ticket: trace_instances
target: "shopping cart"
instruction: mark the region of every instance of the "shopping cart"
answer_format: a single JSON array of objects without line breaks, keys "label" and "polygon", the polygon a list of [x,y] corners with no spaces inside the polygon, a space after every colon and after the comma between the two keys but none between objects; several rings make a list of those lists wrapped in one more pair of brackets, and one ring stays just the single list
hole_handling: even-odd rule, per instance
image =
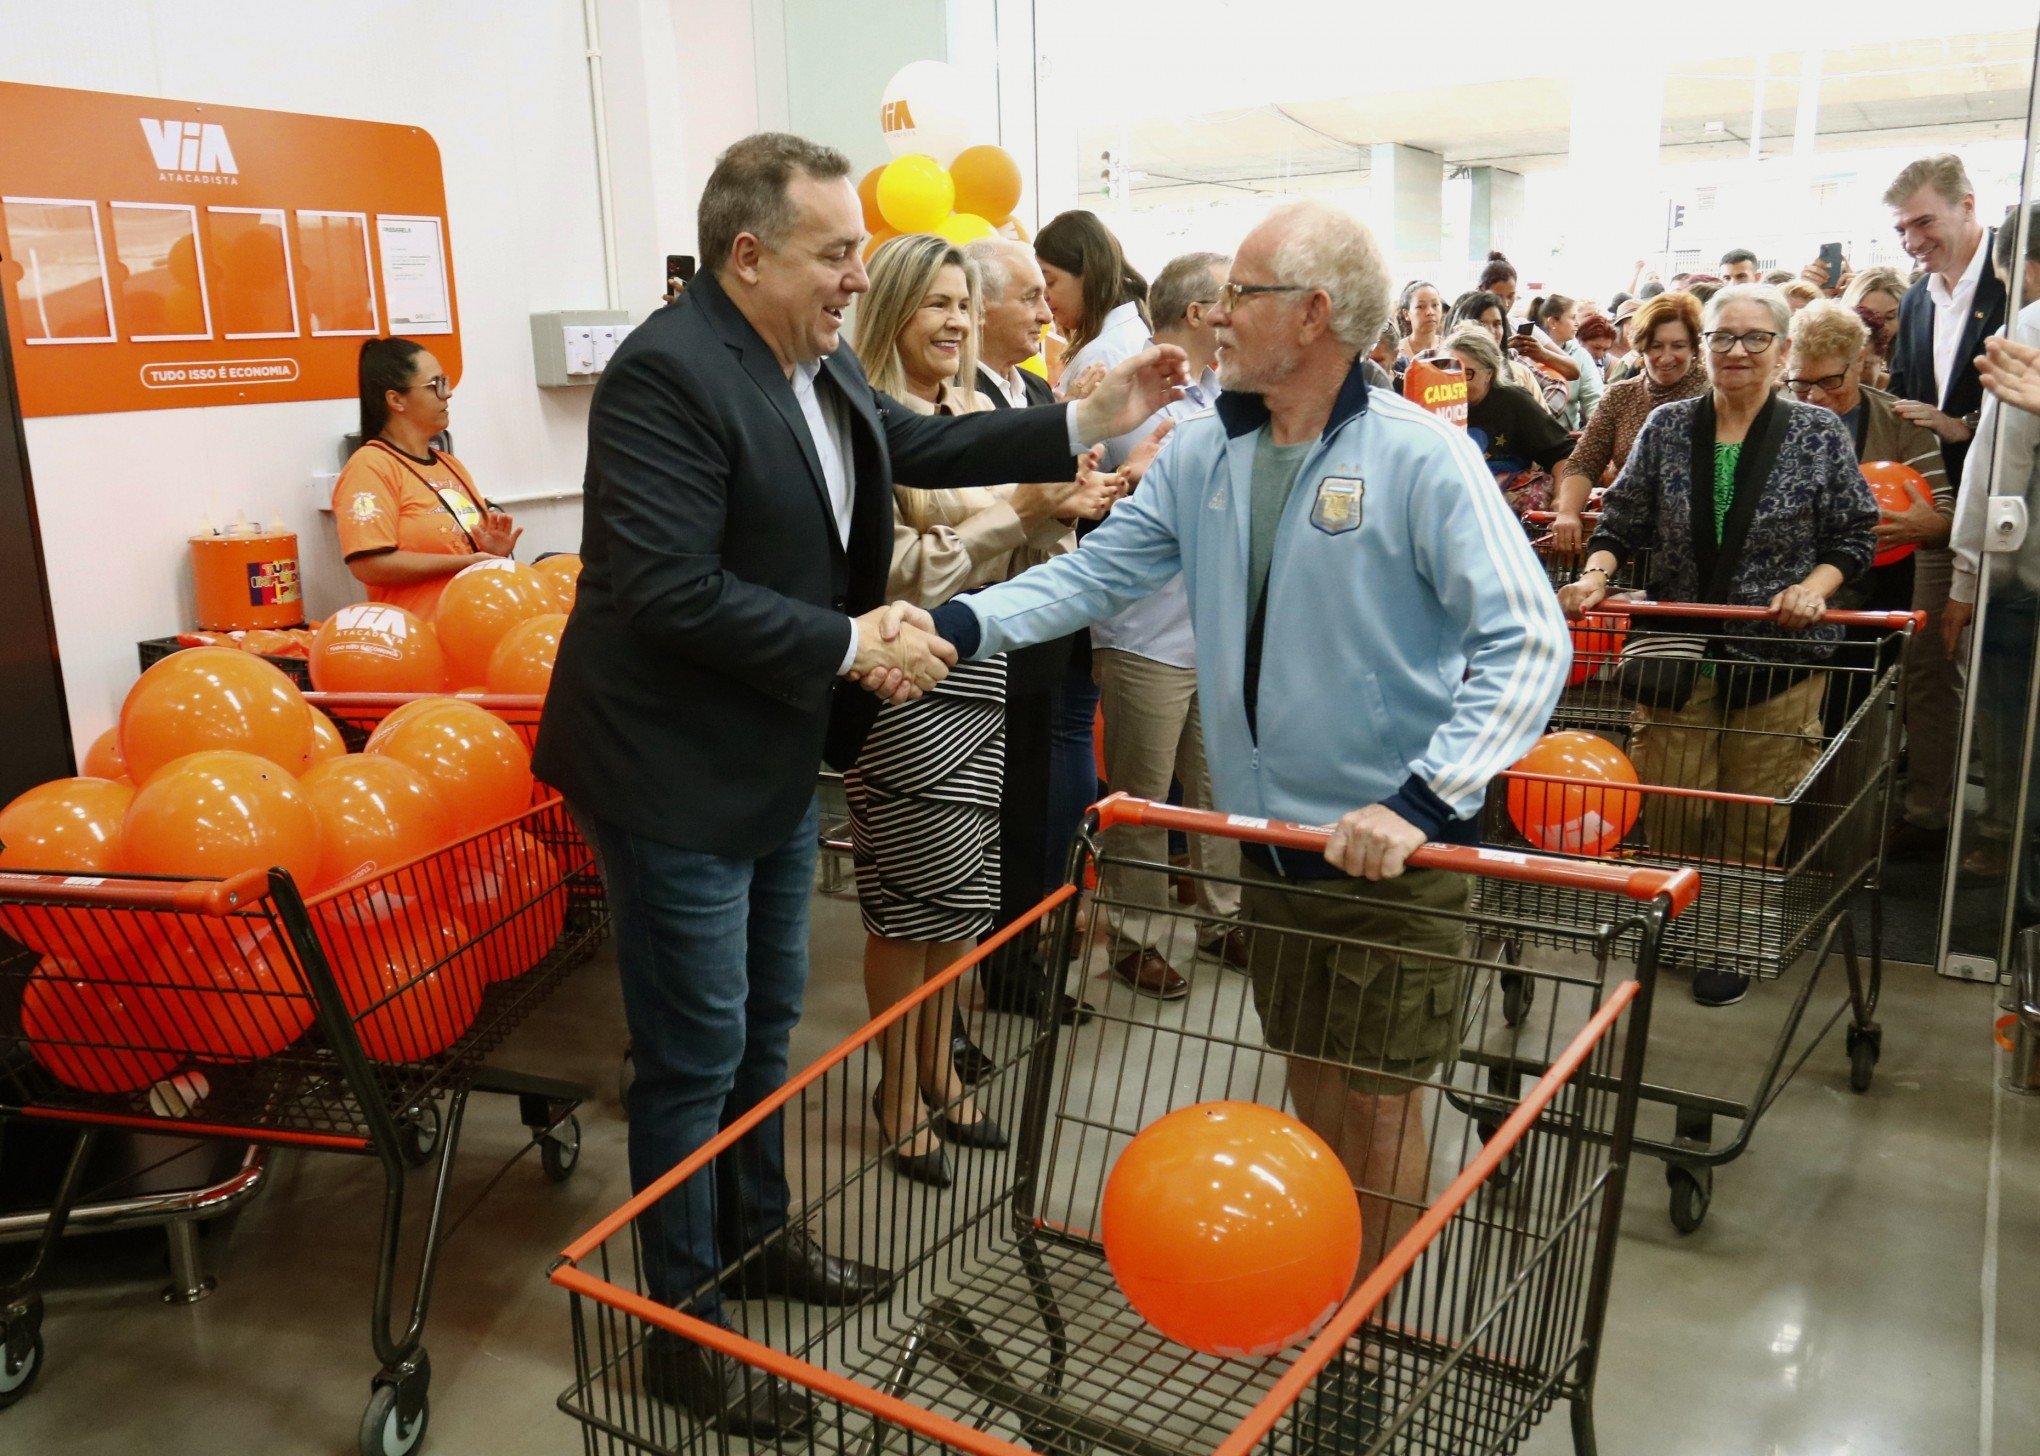
[{"label": "shopping cart", "polygon": [[[1628,749],[1642,782],[1635,790],[1582,802],[1577,780],[1510,770],[1491,785],[1483,826],[1485,842],[1565,854],[1590,845],[1567,841],[1582,803],[1590,815],[1627,804],[1641,810],[1619,842],[1594,849],[1597,862],[1696,868],[1706,887],[1701,903],[1667,930],[1660,959],[1670,969],[1727,969],[1765,981],[1793,982],[1783,1018],[1747,1092],[1732,1095],[1646,1082],[1639,1093],[1645,1104],[1671,1109],[1669,1136],[1638,1135],[1636,1147],[1666,1163],[1672,1223],[1683,1233],[1699,1228],[1712,1202],[1713,1169],[1744,1152],[1760,1119],[1843,1017],[1851,1087],[1867,1092],[1881,1051],[1882,861],[1896,761],[1903,648],[1924,619],[1907,612],[1829,612],[1824,619],[1848,634],[1823,648],[1776,627],[1768,608],[1608,600],[1595,609],[1623,627],[1588,679],[1563,694],[1551,728],[1589,732]],[[1596,903],[1562,888],[1483,881],[1479,901],[1484,912],[1541,923],[1590,924],[1601,914]],[[1683,683],[1747,706],[1772,704],[1795,721],[1778,727],[1744,717],[1736,728],[1705,730],[1661,710],[1647,727],[1634,688],[1670,703]],[[1738,1023],[1659,1008],[1655,1061],[1699,1046],[1727,1065],[1723,1034]],[[1806,1020],[1824,972],[1836,958],[1846,974],[1846,992],[1824,1019]],[[1760,793],[1691,786],[1712,761]],[[1507,992],[1507,1018],[1520,1024],[1530,1016],[1535,984],[1524,982]],[[1496,1074],[1531,1076],[1542,1068],[1536,1058],[1503,1058]],[[1495,954],[1513,963],[1540,937],[1506,937]],[[1509,809],[1512,795],[1520,813],[1545,827],[1528,839]],[[1715,1119],[1732,1121],[1733,1134],[1717,1141]],[[1858,944],[1856,909],[1867,921],[1867,944]]]},{"label": "shopping cart", "polygon": [[[871,1107],[880,1041],[966,985],[973,966],[1016,938],[1039,936],[1088,963],[1111,952],[1079,928],[1081,902],[1095,925],[1133,910],[1104,891],[1079,899],[1086,869],[1171,872],[1101,853],[1100,830],[1137,822],[1318,852],[1327,831],[1174,808],[1115,795],[1091,811],[1067,886],[826,1055],[566,1250],[551,1277],[571,1294],[576,1377],[559,1404],[583,1425],[586,1452],[711,1452],[730,1439],[655,1395],[673,1352],[693,1346],[793,1382],[814,1404],[814,1421],[782,1444],[869,1456],[932,1444],[985,1456],[1112,1451],[1144,1456],[1253,1450],[1507,1452],[1557,1400],[1569,1400],[1577,1450],[1594,1450],[1592,1403],[1657,940],[1699,888],[1693,872],[1588,864],[1460,847],[1426,846],[1411,863],[1597,895],[1606,921],[1535,927],[1574,952],[1564,963],[1525,969],[1577,1025],[1544,1045],[1546,1075],[1504,1097],[1472,1062],[1450,1059],[1430,1077],[1389,1078],[1389,1094],[1425,1092],[1426,1131],[1381,1185],[1362,1188],[1362,1211],[1386,1252],[1306,1345],[1263,1359],[1226,1360],[1169,1342],[1129,1308],[1101,1254],[1100,1209],[1104,1180],[1131,1136],[1169,1110],[1218,1098],[1284,1103],[1286,1059],[1266,1049],[1241,976],[1210,968],[1187,999],[1164,1004],[1107,979],[1097,1018],[1067,1029],[1050,1008],[1039,1019],[976,1013],[972,1033],[994,1065],[974,1093],[978,1109],[1016,1131],[1011,1152],[964,1151],[954,1186],[941,1192],[900,1179],[885,1159]],[[673,1190],[729,1172],[759,1125],[783,1129],[796,1197],[791,1223],[827,1250],[884,1264],[898,1275],[887,1301],[849,1310],[773,1302],[744,1305],[745,1333],[695,1316],[707,1284],[669,1306],[648,1297],[641,1243],[680,1207]],[[1486,987],[1497,966],[1474,948],[1512,926],[1469,913],[1436,917],[1460,950],[1434,963],[1471,987],[1462,1020],[1470,1046],[1504,1034]],[[1304,936],[1243,916],[1251,951],[1283,970],[1311,951],[1365,964],[1399,949],[1358,939]],[[1176,908],[1154,914],[1141,933],[1189,941],[1199,919]],[[755,1248],[721,1272],[724,1284],[761,1253]]]},{"label": "shopping cart", "polygon": [[[0,875],[0,927],[18,948],[0,957],[0,1116],[75,1125],[81,1132],[27,1271],[0,1291],[0,1408],[27,1394],[43,1363],[41,1272],[79,1195],[95,1137],[109,1127],[366,1155],[381,1162],[386,1185],[370,1335],[379,1362],[358,1438],[363,1456],[399,1456],[416,1448],[427,1424],[430,1365],[422,1337],[465,1104],[475,1090],[513,1094],[547,1177],[563,1181],[579,1157],[578,1086],[485,1066],[482,1062],[606,933],[607,913],[594,865],[557,796],[539,788],[529,809],[423,857],[309,897],[280,869],[223,880]],[[431,1165],[429,1203],[407,1313],[392,1317],[409,1167]],[[311,701],[357,733],[403,700],[311,695]],[[535,699],[480,700],[512,720],[535,717]]]}]

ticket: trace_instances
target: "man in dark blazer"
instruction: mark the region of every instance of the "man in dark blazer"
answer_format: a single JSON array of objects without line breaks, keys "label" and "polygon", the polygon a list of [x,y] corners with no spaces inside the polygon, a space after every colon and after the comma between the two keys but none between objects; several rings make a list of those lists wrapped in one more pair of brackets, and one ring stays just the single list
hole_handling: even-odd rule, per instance
[{"label": "man in dark blazer", "polygon": [[[844,155],[796,137],[760,133],[720,158],[699,202],[698,246],[708,271],[629,336],[608,367],[591,403],[580,590],[556,660],[533,769],[563,793],[602,861],[636,1069],[629,1140],[632,1184],[643,1190],[783,1083],[807,974],[807,906],[816,851],[815,777],[822,758],[849,763],[875,711],[874,691],[902,701],[939,681],[953,657],[922,632],[927,614],[883,599],[891,548],[891,485],[946,487],[1069,477],[1081,445],[1126,430],[1178,393],[1183,356],[1161,349],[1129,361],[1079,406],[925,418],[872,391],[852,351],[836,349],[845,309],[866,287],[861,209]],[[716,1178],[690,1178],[639,1218],[648,1293],[709,1320],[722,1319],[720,1292],[845,1304],[884,1295],[888,1273],[826,1252],[807,1231],[787,1226],[789,1199],[777,1117],[717,1160]],[[804,1395],[737,1362],[661,1340],[648,1351],[645,1377],[653,1393],[738,1436],[797,1432],[813,1418]],[[717,1273],[749,1251],[721,1291]]]},{"label": "man in dark blazer", "polygon": [[1884,195],[1905,250],[1926,273],[1902,297],[1893,349],[1890,393],[1897,397],[1899,414],[1939,436],[1948,480],[1957,483],[1980,414],[1983,388],[1974,363],[1984,339],[1998,332],[2005,323],[2006,288],[1991,262],[1993,236],[1977,219],[1973,189],[1961,161],[1950,153],[1914,161],[1899,174]]}]

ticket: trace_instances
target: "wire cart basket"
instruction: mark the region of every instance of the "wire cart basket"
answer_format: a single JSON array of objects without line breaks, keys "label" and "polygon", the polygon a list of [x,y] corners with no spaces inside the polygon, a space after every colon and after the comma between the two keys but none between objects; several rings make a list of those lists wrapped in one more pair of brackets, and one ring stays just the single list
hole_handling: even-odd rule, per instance
[{"label": "wire cart basket", "polygon": [[[1544,567],[1547,578],[1555,589],[1577,579],[1585,564],[1587,553],[1584,547],[1569,551],[1556,547],[1552,533],[1557,513],[1549,511],[1528,511],[1521,518],[1532,537],[1532,546]],[[1640,590],[1649,582],[1653,548],[1646,546],[1629,554],[1618,568],[1610,585],[1613,590]],[[1591,536],[1599,520],[1599,511],[1589,509],[1581,513],[1583,540]]]},{"label": "wire cart basket", "polygon": [[[1666,930],[1660,964],[1681,971],[1718,969],[1791,987],[1781,1021],[1762,1061],[1746,1068],[1755,1085],[1732,1095],[1664,1084],[1662,1069],[1639,1090],[1645,1106],[1670,1110],[1669,1135],[1639,1134],[1635,1147],[1665,1163],[1672,1223],[1687,1234],[1701,1226],[1712,1203],[1713,1169],[1745,1151],[1759,1121],[1837,1023],[1844,1020],[1852,1089],[1867,1092],[1881,1051],[1882,863],[1896,762],[1903,647],[1923,619],[1910,612],[1827,612],[1822,621],[1844,629],[1839,640],[1816,642],[1777,627],[1770,609],[1609,599],[1594,609],[1604,630],[1575,633],[1574,685],[1563,695],[1550,727],[1594,735],[1625,749],[1640,781],[1634,789],[1583,792],[1575,778],[1509,770],[1491,784],[1483,827],[1485,842],[1612,863],[1695,868],[1706,886],[1701,903]],[[1599,907],[1562,888],[1482,881],[1478,900],[1485,911],[1542,923],[1593,923]],[[1722,1022],[1660,1006],[1658,1057],[1704,1052],[1728,1066]],[[1533,1017],[1534,983],[1504,978],[1505,1017],[1519,1026]],[[1824,973],[1839,959],[1847,988],[1824,1018],[1807,1018]],[[1497,1076],[1537,1075],[1537,1058],[1508,1058],[1494,1067]],[[1513,963],[1542,938],[1506,938],[1494,952]],[[1730,1136],[1716,1138],[1715,1119],[1733,1124]],[[1868,924],[1859,944],[1856,910]]]},{"label": "wire cart basket", "polygon": [[[557,796],[539,786],[529,809],[429,854],[307,897],[281,868],[220,880],[0,874],[0,1116],[76,1126],[79,1135],[28,1270],[0,1290],[0,1408],[28,1393],[44,1362],[40,1275],[82,1190],[85,1168],[100,1130],[119,1129],[364,1155],[380,1162],[386,1181],[371,1329],[378,1369],[358,1437],[363,1456],[401,1456],[417,1447],[427,1424],[430,1363],[422,1338],[465,1105],[474,1090],[514,1095],[548,1178],[564,1181],[579,1157],[578,1086],[483,1065],[485,1059],[607,932],[608,916],[594,862]],[[395,1292],[409,1169],[430,1185],[409,1307]],[[405,699],[312,694],[307,698],[357,737]],[[536,724],[537,699],[479,699],[513,723]]]},{"label": "wire cart basket", "polygon": [[[1201,927],[1196,912],[1136,910],[1113,891],[1121,873],[1169,875],[1168,864],[1118,859],[1101,848],[1102,831],[1134,822],[1320,852],[1328,831],[1181,809],[1115,795],[1091,811],[1066,886],[817,1061],[567,1249],[551,1275],[570,1294],[576,1377],[559,1402],[582,1426],[586,1452],[711,1452],[732,1439],[712,1410],[697,1420],[665,1375],[677,1351],[790,1383],[804,1414],[780,1444],[834,1454],[945,1448],[986,1456],[1275,1452],[1508,1452],[1557,1400],[1570,1400],[1576,1449],[1594,1451],[1592,1402],[1657,944],[1667,922],[1698,893],[1694,874],[1429,845],[1412,864],[1594,893],[1607,918],[1533,927],[1573,951],[1564,964],[1524,968],[1576,1025],[1541,1046],[1546,1073],[1501,1096],[1463,1055],[1381,1086],[1423,1114],[1384,1181],[1357,1189],[1372,1248],[1357,1285],[1305,1343],[1265,1358],[1225,1359],[1170,1342],[1129,1307],[1102,1255],[1100,1212],[1104,1181],[1133,1135],[1170,1110],[1220,1098],[1283,1105],[1291,1061],[1265,1046],[1244,976],[1213,966],[1187,999],[1163,1003],[1110,980],[1091,1024],[971,1011],[967,1019],[991,1066],[970,1095],[977,1111],[1015,1130],[1009,1151],[963,1149],[953,1186],[940,1191],[899,1177],[873,1106],[881,1042],[968,986],[973,966],[1017,938],[1042,936],[1092,971],[1111,950],[1082,923],[1188,945]],[[645,1251],[689,1180],[727,1177],[757,1129],[784,1135],[795,1204],[786,1228],[726,1237],[720,1277],[662,1303],[648,1284]],[[887,1298],[847,1310],[761,1299],[741,1306],[741,1325],[720,1317],[716,1293],[795,1229],[827,1251],[885,1265],[897,1278]],[[1454,912],[1432,925],[1453,949],[1423,966],[1464,993],[1454,1026],[1469,1046],[1522,1035],[1501,1026],[1481,945],[1511,929],[1486,913]],[[1316,956],[1415,975],[1398,945],[1309,935],[1244,914],[1240,921],[1253,961],[1279,982]],[[1293,1069],[1344,1075],[1350,1068],[1303,1057]],[[959,1112],[961,1097],[925,1113],[930,1121]],[[1087,897],[1078,888],[1095,867],[1102,888]],[[1308,884],[1299,896],[1340,898]]]}]

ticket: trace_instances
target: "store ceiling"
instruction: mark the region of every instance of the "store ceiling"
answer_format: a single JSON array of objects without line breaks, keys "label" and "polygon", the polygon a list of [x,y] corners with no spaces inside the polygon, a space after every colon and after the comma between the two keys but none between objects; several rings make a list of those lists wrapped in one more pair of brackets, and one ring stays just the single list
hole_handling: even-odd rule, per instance
[{"label": "store ceiling", "polygon": [[[1342,98],[1302,100],[1206,114],[1151,117],[1079,128],[1083,193],[1103,192],[1101,152],[1126,152],[1134,192],[1145,201],[1169,201],[1353,184],[1366,179],[1371,144],[1401,143],[1439,153],[1450,167],[1492,165],[1523,173],[1565,166],[1578,73],[1375,92]],[[2034,32],[2027,29],[1822,51],[1816,152],[1849,151],[1902,144],[1942,145],[2023,135],[2033,62]],[[1665,164],[1747,156],[1761,75],[1763,155],[1789,155],[1800,97],[1803,57],[1796,51],[1677,65],[1665,76],[1661,148]],[[1600,66],[1591,80],[1612,118],[1638,85],[1623,68]]]}]

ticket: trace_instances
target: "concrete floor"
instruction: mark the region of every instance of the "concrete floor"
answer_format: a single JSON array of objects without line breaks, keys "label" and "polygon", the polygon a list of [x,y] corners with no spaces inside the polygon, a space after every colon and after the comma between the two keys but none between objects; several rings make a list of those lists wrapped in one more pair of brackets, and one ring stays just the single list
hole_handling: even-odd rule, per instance
[{"label": "concrete floor", "polygon": [[[1668,1225],[1660,1166],[1641,1160],[1633,1171],[1600,1388],[1601,1450],[1665,1456],[2027,1456],[2040,1445],[2040,1225],[2040,1102],[1996,1092],[1991,991],[1902,968],[1886,982],[1884,1058],[1868,1096],[1851,1094],[1837,1037],[1775,1105],[1748,1155],[1719,1173],[1713,1211],[1700,1231],[1682,1238]],[[202,1244],[220,1289],[188,1309],[158,1303],[163,1244],[153,1235],[71,1242],[50,1284],[46,1368],[37,1391],[0,1417],[0,1450],[11,1456],[333,1455],[350,1452],[373,1367],[366,1330],[381,1190],[372,1166],[338,1156],[286,1155],[265,1195]],[[583,1110],[581,1171],[564,1186],[547,1185],[531,1157],[509,1169],[454,1238],[443,1259],[427,1335],[434,1371],[429,1451],[518,1456],[581,1450],[579,1431],[553,1404],[572,1372],[566,1301],[543,1277],[557,1250],[628,1195],[614,1077],[623,1036],[614,976],[605,954],[581,972],[499,1058],[530,1070],[585,1079],[600,1090]],[[802,1065],[864,1019],[854,905],[817,896],[814,982],[793,1058]],[[512,1107],[478,1102],[464,1132],[455,1212],[478,1197],[523,1139]],[[1759,1056],[1775,1023],[1773,987],[1708,1018],[1709,1033]],[[1561,1412],[1523,1448],[1536,1454],[1571,1450]],[[1675,1031],[1696,1012],[1669,981],[1664,1024]]]}]

